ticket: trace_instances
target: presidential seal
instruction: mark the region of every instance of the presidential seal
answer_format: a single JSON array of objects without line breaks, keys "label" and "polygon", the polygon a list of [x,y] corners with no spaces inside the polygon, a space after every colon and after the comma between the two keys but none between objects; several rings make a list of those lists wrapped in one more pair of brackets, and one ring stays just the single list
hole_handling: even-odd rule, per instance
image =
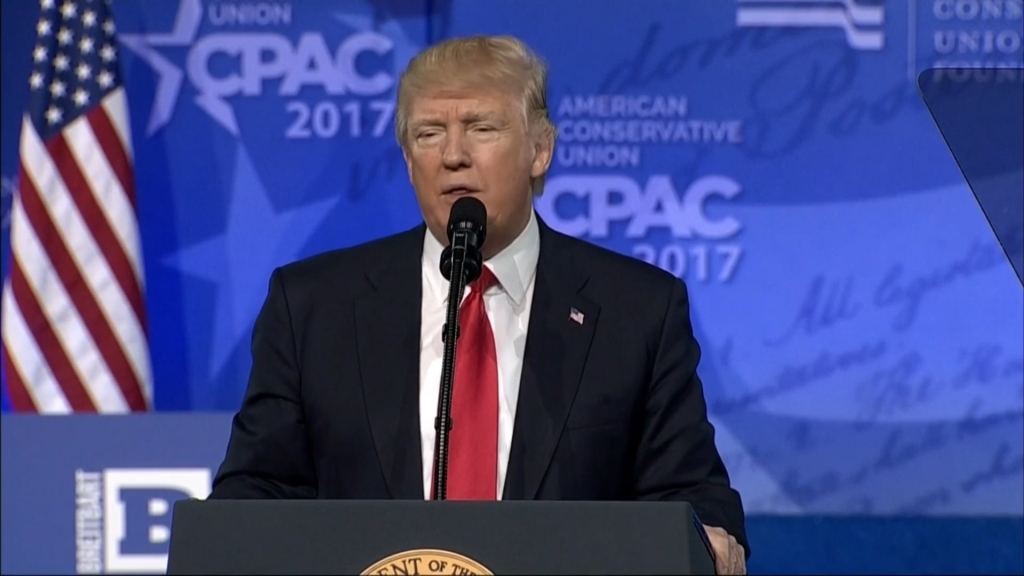
[{"label": "presidential seal", "polygon": [[493,576],[493,572],[477,562],[465,556],[448,551],[432,549],[418,549],[395,554],[385,558],[374,564],[362,572],[360,576],[381,575],[482,575]]}]

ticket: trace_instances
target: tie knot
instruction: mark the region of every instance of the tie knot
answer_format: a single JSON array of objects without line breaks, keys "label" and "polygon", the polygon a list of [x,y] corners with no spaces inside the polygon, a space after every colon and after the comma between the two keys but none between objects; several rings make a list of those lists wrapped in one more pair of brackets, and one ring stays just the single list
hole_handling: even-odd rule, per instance
[{"label": "tie knot", "polygon": [[480,276],[470,284],[474,290],[481,294],[485,293],[490,288],[498,284],[498,280],[491,270],[486,266],[482,266]]}]

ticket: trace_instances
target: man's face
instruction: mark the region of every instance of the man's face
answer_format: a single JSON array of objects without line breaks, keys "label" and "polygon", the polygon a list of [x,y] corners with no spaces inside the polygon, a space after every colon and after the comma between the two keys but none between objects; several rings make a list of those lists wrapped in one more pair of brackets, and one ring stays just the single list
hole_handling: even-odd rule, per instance
[{"label": "man's face", "polygon": [[528,223],[532,207],[531,177],[540,176],[546,171],[551,159],[551,145],[543,139],[529,137],[521,108],[512,97],[498,90],[436,90],[419,95],[410,103],[408,129],[403,151],[416,196],[428,228],[442,244],[447,245],[447,226],[451,206],[460,198],[471,194],[486,206],[488,218],[487,236],[483,251],[485,258],[492,256],[513,241]]}]

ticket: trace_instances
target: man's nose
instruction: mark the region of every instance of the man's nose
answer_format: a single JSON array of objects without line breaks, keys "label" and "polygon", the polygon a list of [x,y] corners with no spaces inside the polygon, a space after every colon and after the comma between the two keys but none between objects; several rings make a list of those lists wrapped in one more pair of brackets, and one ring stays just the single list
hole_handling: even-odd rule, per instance
[{"label": "man's nose", "polygon": [[451,169],[456,169],[470,165],[470,157],[464,135],[456,131],[451,131],[445,137],[442,155],[442,159],[445,167]]}]

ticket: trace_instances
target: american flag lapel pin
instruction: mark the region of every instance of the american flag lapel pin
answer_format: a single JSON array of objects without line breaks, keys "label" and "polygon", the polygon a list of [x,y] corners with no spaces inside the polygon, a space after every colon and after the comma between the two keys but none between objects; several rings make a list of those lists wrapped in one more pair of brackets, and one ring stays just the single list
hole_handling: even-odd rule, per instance
[{"label": "american flag lapel pin", "polygon": [[584,319],[584,314],[575,307],[571,307],[569,317],[570,319],[580,325],[583,325]]}]

